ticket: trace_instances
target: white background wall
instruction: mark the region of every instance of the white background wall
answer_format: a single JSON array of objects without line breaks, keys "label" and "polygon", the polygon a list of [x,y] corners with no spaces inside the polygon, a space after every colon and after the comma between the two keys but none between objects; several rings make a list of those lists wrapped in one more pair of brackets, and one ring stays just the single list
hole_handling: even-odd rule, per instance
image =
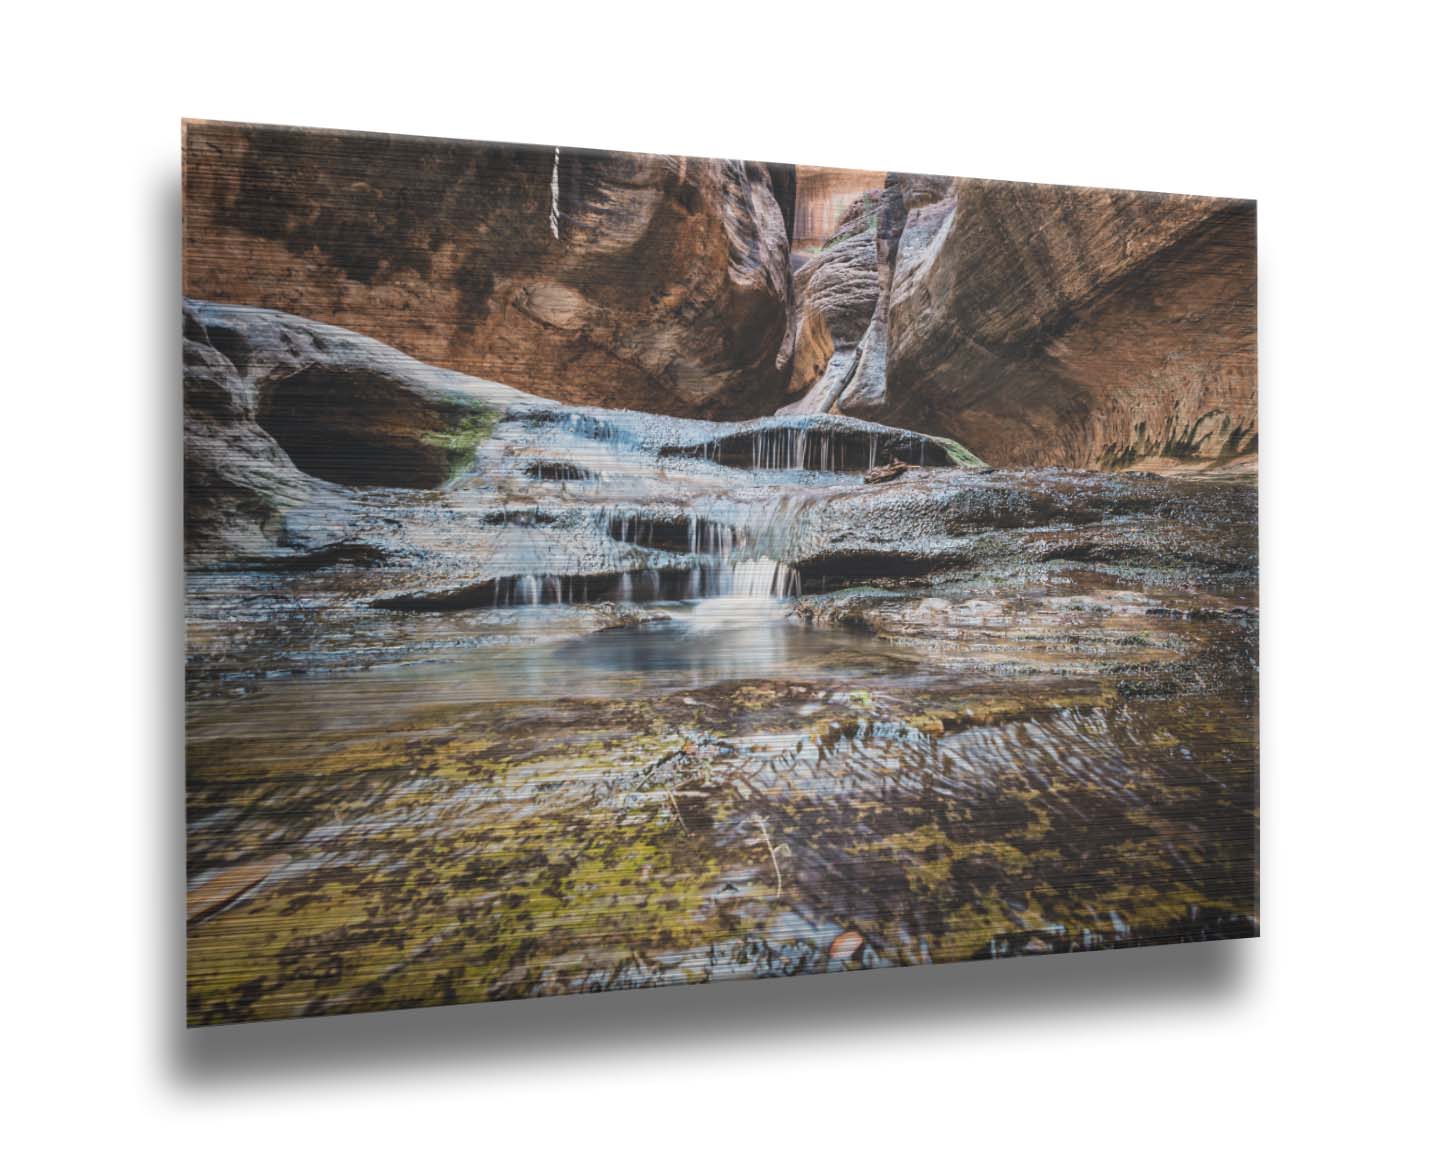
[{"label": "white background wall", "polygon": [[[793,19],[781,4],[583,4],[247,3],[16,7],[5,16],[4,335],[5,766],[4,1125],[11,1147],[140,1144],[154,1148],[533,1146],[958,1147],[1212,1146],[1433,1138],[1435,921],[1437,345],[1434,29],[1421,6],[1081,5],[826,4]],[[178,295],[178,146],[182,115],[1258,197],[1261,202],[1264,938],[1257,941],[182,1033]]]}]

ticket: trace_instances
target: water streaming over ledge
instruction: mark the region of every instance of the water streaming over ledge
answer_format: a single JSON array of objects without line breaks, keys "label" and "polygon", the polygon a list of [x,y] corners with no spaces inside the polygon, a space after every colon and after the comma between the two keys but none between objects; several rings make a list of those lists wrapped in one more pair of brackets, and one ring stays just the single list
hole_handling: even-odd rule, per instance
[{"label": "water streaming over ledge", "polygon": [[453,593],[431,596],[396,597],[381,603],[384,607],[428,609],[491,607],[495,608],[609,602],[630,604],[735,597],[773,600],[799,596],[802,591],[799,574],[787,565],[766,557],[732,561],[702,560],[687,567],[637,569],[610,574],[572,576],[549,573],[530,573],[499,577]]},{"label": "water streaming over ledge", "polygon": [[674,445],[661,448],[661,456],[683,456],[756,471],[863,472],[894,459],[917,465],[949,466],[952,462],[943,448],[922,436],[897,430],[815,427],[808,423],[790,426],[767,426],[730,432],[687,445]]},{"label": "water streaming over ledge", "polygon": [[[622,494],[636,504],[592,504],[588,527],[621,546],[608,554],[576,556],[561,539],[554,554],[510,555],[511,571],[464,587],[388,598],[383,607],[432,609],[610,602],[692,601],[723,597],[783,599],[803,594],[801,575],[793,561],[805,553],[806,512],[841,473],[858,473],[895,458],[917,465],[952,466],[944,447],[919,434],[836,417],[781,421],[771,418],[740,425],[658,419],[641,413],[537,410],[526,418],[547,436],[546,455],[527,459],[511,472],[524,482],[582,482],[590,487],[584,495],[562,491],[554,497],[562,506],[570,497],[583,506],[602,493]],[[783,474],[748,480],[734,493],[712,486],[714,494],[673,505],[671,491],[635,479],[634,462],[645,461],[663,478],[667,459],[750,472]],[[566,531],[560,511],[542,513],[535,510],[488,512],[486,522],[523,527],[555,526],[558,534]],[[564,449],[564,439],[580,442]]]},{"label": "water streaming over ledge", "polygon": [[802,594],[799,571],[768,554],[769,548],[783,549],[788,539],[790,505],[775,501],[739,525],[702,515],[693,510],[669,515],[631,508],[600,507],[593,515],[597,525],[619,544],[628,546],[649,565],[608,573],[573,575],[538,572],[501,576],[474,589],[461,606],[507,607],[599,602],[635,603],[732,597],[781,600]]},{"label": "water streaming over ledge", "polygon": [[[831,426],[757,421],[745,426],[697,421],[663,421],[640,413],[575,411],[559,413],[542,409],[526,415],[530,446],[543,436],[543,454],[522,452],[503,468],[520,486],[561,484],[558,492],[533,491],[534,505],[485,510],[484,525],[547,530],[514,543],[498,560],[502,571],[467,585],[387,597],[378,606],[405,609],[499,608],[557,604],[675,602],[727,597],[781,599],[802,595],[801,577],[795,565],[804,511],[838,472],[858,472],[895,454],[917,462],[926,457],[927,440],[914,434],[829,417]],[[689,476],[681,460],[751,472],[790,473],[745,481],[733,492],[711,481],[713,495],[672,504],[674,490],[654,482],[665,474],[667,457]],[[595,549],[591,531],[619,546]],[[606,495],[629,501],[611,504]]]},{"label": "water streaming over ledge", "polygon": [[[669,518],[634,509],[604,509],[600,514],[612,539],[656,550],[679,551],[682,547],[690,566],[682,599],[693,600],[720,597],[780,599],[801,595],[799,572],[773,555],[788,551],[794,531],[796,505],[783,498],[765,503],[735,523],[705,515],[692,508]],[[636,581],[627,573],[622,580],[619,600],[634,601]],[[640,598],[660,599],[654,594]]]}]

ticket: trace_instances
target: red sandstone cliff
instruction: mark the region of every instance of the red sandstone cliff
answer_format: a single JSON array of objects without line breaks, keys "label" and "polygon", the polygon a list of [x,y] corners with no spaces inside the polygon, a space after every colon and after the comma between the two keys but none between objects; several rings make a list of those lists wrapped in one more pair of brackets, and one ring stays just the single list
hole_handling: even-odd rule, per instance
[{"label": "red sandstone cliff", "polygon": [[[826,367],[791,379],[811,392],[795,407],[855,415],[954,437],[991,464],[1167,467],[1250,455],[1257,450],[1255,204],[1246,201],[969,180],[955,180],[945,196],[919,178],[891,176],[874,227],[874,311],[851,363],[838,345]],[[825,279],[817,268],[797,294],[796,332],[824,327],[834,295],[810,288]],[[842,228],[833,261],[857,239]],[[809,364],[797,343],[796,371]]]},{"label": "red sandstone cliff", "polygon": [[772,192],[772,167],[739,162],[582,151],[216,123],[189,123],[185,143],[184,292],[191,297],[277,308],[368,334],[431,363],[563,400],[674,413],[740,416],[771,412],[779,401],[789,363],[783,355],[789,304],[787,218]]}]

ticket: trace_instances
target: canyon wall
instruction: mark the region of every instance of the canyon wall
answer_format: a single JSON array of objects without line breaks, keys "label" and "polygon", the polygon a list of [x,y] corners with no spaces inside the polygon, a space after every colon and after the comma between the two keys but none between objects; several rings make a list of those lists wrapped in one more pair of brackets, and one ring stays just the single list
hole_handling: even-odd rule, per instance
[{"label": "canyon wall", "polygon": [[793,235],[793,246],[797,251],[818,249],[840,228],[842,219],[855,203],[869,193],[876,192],[885,184],[885,172],[805,166],[795,167],[796,186]]},{"label": "canyon wall", "polygon": [[[670,413],[748,417],[775,410],[788,374],[789,224],[793,220],[794,179],[785,166],[359,134],[202,122],[187,123],[184,156],[184,290],[187,296],[284,310],[370,335],[427,362],[557,399]],[[785,206],[773,195],[777,178]]]},{"label": "canyon wall", "polygon": [[428,363],[567,402],[732,420],[775,412],[844,414],[951,437],[992,464],[1167,469],[1254,457],[1257,448],[1255,204],[1248,201],[681,158],[198,122],[185,125],[184,290],[189,297],[279,309],[367,334]]},{"label": "canyon wall", "polygon": [[[875,212],[847,219],[829,245],[796,275],[796,352],[789,390],[796,410],[838,412],[950,436],[992,464],[1167,468],[1230,460],[1257,451],[1255,204],[1247,201],[970,180],[944,181],[891,174]],[[837,277],[851,287],[849,310],[840,315],[835,307]],[[867,322],[858,322],[862,295],[875,304]]]}]

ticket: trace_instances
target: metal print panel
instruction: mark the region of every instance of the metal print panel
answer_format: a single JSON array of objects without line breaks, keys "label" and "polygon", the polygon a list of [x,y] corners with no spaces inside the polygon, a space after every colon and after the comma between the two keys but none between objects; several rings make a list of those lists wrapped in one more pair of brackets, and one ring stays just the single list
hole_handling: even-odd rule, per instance
[{"label": "metal print panel", "polygon": [[191,121],[184,129],[183,305],[187,655],[188,1021],[201,1024],[1252,936],[1257,924],[1257,500],[1255,204],[1250,201]]}]

